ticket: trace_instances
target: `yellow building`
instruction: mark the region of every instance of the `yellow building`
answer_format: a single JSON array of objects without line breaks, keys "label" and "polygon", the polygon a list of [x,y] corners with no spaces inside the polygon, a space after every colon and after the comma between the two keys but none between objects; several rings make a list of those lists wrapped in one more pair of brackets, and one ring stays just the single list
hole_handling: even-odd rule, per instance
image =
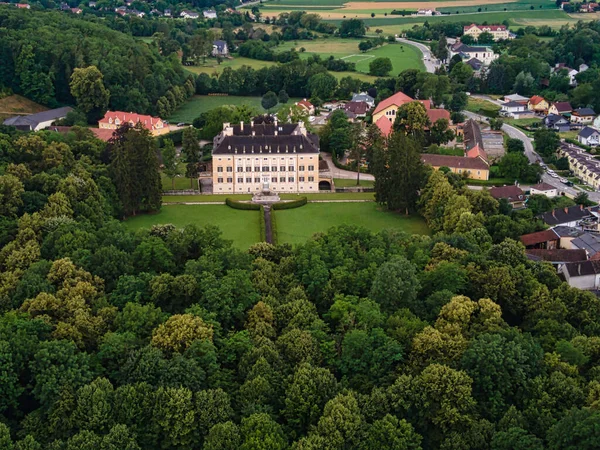
[{"label": "yellow building", "polygon": [[138,123],[148,130],[154,136],[165,134],[169,132],[169,127],[158,117],[154,117],[147,115],[142,115],[135,113],[128,113],[120,111],[107,111],[105,115],[98,123],[100,129],[106,129],[115,130],[126,124],[132,127],[136,126]]},{"label": "yellow building", "polygon": [[247,193],[255,193],[265,189],[280,193],[319,192],[319,137],[306,131],[305,123],[289,124],[254,124],[251,120],[250,124],[232,125],[224,122],[222,132],[214,138],[212,157],[212,171],[213,193],[218,194]]},{"label": "yellow building", "polygon": [[466,157],[446,155],[430,154],[421,154],[421,161],[425,164],[430,165],[437,170],[443,167],[447,167],[454,173],[461,175],[466,173],[468,178],[478,180],[489,180],[489,166],[481,157]]},{"label": "yellow building", "polygon": [[395,120],[397,111],[402,105],[415,101],[412,98],[401,92],[397,92],[397,93],[381,101],[376,107],[373,113],[373,123],[375,123],[382,117],[386,117],[392,124]]},{"label": "yellow building", "polygon": [[464,27],[462,34],[472,36],[476,41],[482,33],[486,32],[490,33],[493,37],[495,41],[502,40],[510,38],[509,32],[505,25],[477,25],[473,23],[473,24]]},{"label": "yellow building", "polygon": [[549,104],[543,97],[535,95],[536,96],[531,97],[529,100],[527,105],[529,110],[541,113],[548,111],[550,105]]}]

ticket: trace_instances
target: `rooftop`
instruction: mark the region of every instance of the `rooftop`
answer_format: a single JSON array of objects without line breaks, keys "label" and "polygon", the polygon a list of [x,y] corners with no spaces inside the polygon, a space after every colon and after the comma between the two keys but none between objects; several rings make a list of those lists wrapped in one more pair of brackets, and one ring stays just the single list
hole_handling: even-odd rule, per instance
[{"label": "rooftop", "polygon": [[587,255],[585,250],[575,249],[527,249],[526,252],[527,257],[531,260],[538,261],[561,262],[574,262],[587,260]]},{"label": "rooftop", "polygon": [[391,106],[399,107],[407,103],[414,101],[415,100],[401,92],[398,92],[393,95],[381,101],[376,107],[373,114],[375,114],[386,109]]},{"label": "rooftop", "polygon": [[550,229],[551,230],[545,230],[537,232],[527,234],[520,237],[521,242],[527,247],[528,246],[536,245],[548,242],[549,241],[553,241],[558,239],[557,235],[554,231]]},{"label": "rooftop", "polygon": [[543,213],[540,217],[547,225],[556,225],[575,221],[592,216],[592,211],[598,211],[598,206],[589,208],[585,208],[581,205],[576,205],[570,207],[555,209],[549,212]]},{"label": "rooftop", "polygon": [[37,127],[40,123],[63,118],[67,115],[68,112],[72,111],[72,107],[63,107],[61,108],[53,109],[25,116],[16,116],[6,119],[3,123],[4,125],[15,126],[29,126],[33,129]]},{"label": "rooftop", "polygon": [[444,167],[473,170],[489,170],[488,166],[481,158],[471,158],[458,156],[431,154],[421,154],[421,161],[426,164],[436,167]]},{"label": "rooftop", "polygon": [[556,187],[544,182],[542,182],[535,185],[530,188],[533,189],[540,191],[549,191],[557,189]]},{"label": "rooftop", "polygon": [[514,201],[523,200],[524,198],[524,193],[521,188],[515,185],[510,185],[506,186],[498,187],[493,187],[489,189],[490,195],[496,199],[501,199],[503,198]]},{"label": "rooftop", "polygon": [[589,261],[584,261],[567,263],[565,266],[569,276],[574,277],[594,275],[600,273],[600,261],[591,261],[587,260]]}]

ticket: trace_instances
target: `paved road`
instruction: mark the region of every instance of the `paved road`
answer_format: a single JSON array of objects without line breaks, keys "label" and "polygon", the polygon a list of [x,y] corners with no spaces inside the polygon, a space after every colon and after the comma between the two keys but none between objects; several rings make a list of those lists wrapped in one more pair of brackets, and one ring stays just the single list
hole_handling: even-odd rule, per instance
[{"label": "paved road", "polygon": [[[531,164],[541,161],[541,159],[534,149],[532,141],[526,134],[517,128],[505,123],[502,128],[502,129],[509,137],[519,139],[524,143],[525,153]],[[540,180],[555,187],[560,191],[565,193],[572,198],[581,192],[587,192],[589,199],[595,202],[600,202],[600,192],[589,192],[573,187],[566,186],[557,179],[544,172]],[[486,122],[487,118],[483,116],[466,111],[463,113],[468,117],[479,121]],[[478,96],[482,98],[486,96]]]},{"label": "paved road", "polygon": [[433,56],[429,48],[425,45],[421,43],[402,38],[396,38],[396,41],[402,43],[412,45],[418,48],[422,52],[423,56],[423,61],[426,68],[427,72],[434,73],[436,69],[440,64],[439,60]]},{"label": "paved road", "polygon": [[[325,153],[321,153],[322,158],[328,163],[333,178],[348,179],[356,179],[357,173],[353,171],[350,171],[338,168],[334,165],[330,154]],[[367,180],[374,181],[374,175],[361,173],[359,178],[362,180]]]}]

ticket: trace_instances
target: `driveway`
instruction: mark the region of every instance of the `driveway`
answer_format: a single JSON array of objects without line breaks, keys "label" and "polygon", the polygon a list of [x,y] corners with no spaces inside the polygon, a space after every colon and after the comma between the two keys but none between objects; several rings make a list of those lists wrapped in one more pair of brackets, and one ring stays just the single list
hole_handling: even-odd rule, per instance
[{"label": "driveway", "polygon": [[[326,153],[321,153],[322,159],[327,162],[333,178],[348,179],[357,179],[357,172],[341,169],[334,165],[330,154]],[[360,173],[360,180],[368,180],[373,181],[375,177],[371,174]]]},{"label": "driveway", "polygon": [[396,38],[396,41],[402,43],[414,46],[418,48],[422,52],[423,56],[423,61],[426,68],[427,72],[434,73],[436,69],[440,64],[439,60],[433,56],[429,48],[425,45],[421,43],[413,41],[403,38]]}]

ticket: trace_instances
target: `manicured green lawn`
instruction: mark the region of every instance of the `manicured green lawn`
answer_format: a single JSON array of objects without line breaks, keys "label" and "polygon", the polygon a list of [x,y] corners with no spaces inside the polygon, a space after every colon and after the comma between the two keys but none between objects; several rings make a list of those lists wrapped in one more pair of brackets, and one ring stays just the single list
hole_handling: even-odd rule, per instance
[{"label": "manicured green lawn", "polygon": [[[255,108],[261,113],[266,112],[261,105],[261,97],[234,96],[230,95],[212,96],[205,95],[205,96],[196,95],[191,98],[174,112],[169,121],[173,123],[180,122],[190,123],[202,113],[221,106],[230,105],[240,106],[245,105]],[[291,105],[295,102],[299,101],[300,99],[291,98],[285,105]],[[276,105],[275,110],[283,106],[284,105]]]},{"label": "manicured green lawn", "polygon": [[259,211],[247,211],[233,209],[225,205],[168,205],[162,207],[160,212],[156,214],[148,214],[130,218],[123,223],[132,230],[143,228],[148,228],[156,224],[172,224],[178,227],[182,227],[189,224],[204,226],[209,224],[218,226],[221,230],[225,239],[232,240],[235,246],[244,249],[260,240],[259,217]]},{"label": "manicured green lawn", "polygon": [[[352,179],[334,179],[334,183],[336,187],[355,187],[356,185],[356,179],[354,178]],[[366,180],[360,179],[360,183],[359,186],[368,187],[373,187],[374,183],[374,181],[370,180]]]},{"label": "manicured green lawn", "polygon": [[363,203],[310,203],[300,208],[275,211],[278,243],[291,243],[295,244],[304,242],[315,233],[327,231],[330,227],[346,224],[360,225],[374,232],[386,229],[396,229],[404,231],[410,234],[429,234],[429,230],[424,220],[418,216],[406,216],[396,213],[382,210],[380,206],[374,202],[367,202]]},{"label": "manicured green lawn", "polygon": [[219,65],[216,59],[212,58],[207,58],[206,63],[196,66],[185,66],[185,69],[196,74],[205,73],[211,75],[216,73],[220,74],[227,66],[235,70],[245,65],[258,70],[263,67],[271,66],[278,63],[271,61],[264,61],[243,57],[237,56],[231,59],[225,59]]},{"label": "manicured green lawn", "polygon": [[190,185],[190,179],[185,177],[185,163],[180,162],[178,166],[179,166],[179,176],[175,177],[173,181],[164,174],[164,172],[161,172],[161,177],[162,187],[163,191],[176,190],[187,190],[191,189],[198,190],[198,183],[197,179],[193,179]]}]

